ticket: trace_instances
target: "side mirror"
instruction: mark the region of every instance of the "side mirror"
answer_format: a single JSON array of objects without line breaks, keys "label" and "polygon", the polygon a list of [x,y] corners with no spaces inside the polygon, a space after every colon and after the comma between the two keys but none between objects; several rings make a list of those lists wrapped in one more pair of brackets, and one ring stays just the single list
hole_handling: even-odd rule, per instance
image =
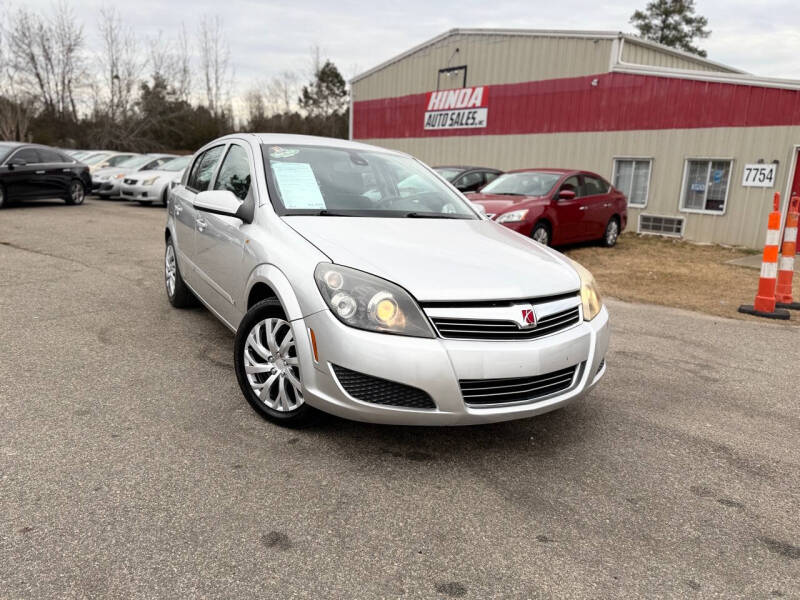
[{"label": "side mirror", "polygon": [[558,194],[558,200],[571,200],[575,199],[576,195],[576,191],[565,189],[561,189]]},{"label": "side mirror", "polygon": [[14,158],[8,162],[9,169],[13,169],[17,167],[23,167],[27,165],[27,163],[24,159],[18,158]]},{"label": "side mirror", "polygon": [[198,193],[193,202],[194,206],[197,210],[219,215],[238,218],[244,221],[251,221],[244,216],[242,208],[244,204],[231,192],[227,190],[210,190]]},{"label": "side mirror", "polygon": [[472,202],[470,202],[471,207],[479,213],[483,218],[487,218],[487,215],[486,210],[484,206],[478,203]]}]

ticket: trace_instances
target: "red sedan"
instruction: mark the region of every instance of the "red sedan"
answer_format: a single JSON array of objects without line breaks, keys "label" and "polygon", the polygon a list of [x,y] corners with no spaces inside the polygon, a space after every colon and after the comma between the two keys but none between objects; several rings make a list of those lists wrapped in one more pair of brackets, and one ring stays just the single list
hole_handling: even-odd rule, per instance
[{"label": "red sedan", "polygon": [[494,220],[545,245],[557,245],[590,240],[600,240],[606,246],[613,246],[627,223],[627,202],[625,196],[597,174],[586,171],[559,169],[528,169],[507,172],[483,188],[480,193],[468,195],[470,200],[484,207],[488,216]]}]

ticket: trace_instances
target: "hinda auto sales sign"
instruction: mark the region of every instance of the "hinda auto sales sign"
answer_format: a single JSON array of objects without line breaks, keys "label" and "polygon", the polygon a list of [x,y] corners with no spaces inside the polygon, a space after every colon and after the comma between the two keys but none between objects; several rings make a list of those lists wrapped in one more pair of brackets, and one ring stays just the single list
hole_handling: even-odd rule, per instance
[{"label": "hinda auto sales sign", "polygon": [[488,107],[488,86],[479,86],[468,88],[452,89],[430,92],[428,95],[426,111],[424,117],[424,130],[440,130],[474,128],[483,128],[487,127]]}]

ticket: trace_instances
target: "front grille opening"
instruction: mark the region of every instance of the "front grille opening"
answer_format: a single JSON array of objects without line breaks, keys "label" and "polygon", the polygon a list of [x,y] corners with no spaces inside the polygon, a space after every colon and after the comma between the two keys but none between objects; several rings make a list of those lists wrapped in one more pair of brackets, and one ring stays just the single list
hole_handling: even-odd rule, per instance
[{"label": "front grille opening", "polygon": [[451,339],[502,340],[529,340],[558,332],[568,328],[580,322],[580,310],[578,306],[541,318],[534,329],[520,329],[517,324],[511,321],[460,319],[438,317],[431,319],[441,337]]},{"label": "front grille opening", "polygon": [[579,364],[541,375],[529,377],[493,379],[479,379],[459,380],[462,396],[466,405],[480,406],[537,401],[569,389],[573,384]]},{"label": "front grille opening", "polygon": [[332,365],[333,370],[342,388],[351,396],[361,401],[381,405],[422,409],[435,409],[436,405],[427,393],[417,388],[364,374],[336,365]]}]

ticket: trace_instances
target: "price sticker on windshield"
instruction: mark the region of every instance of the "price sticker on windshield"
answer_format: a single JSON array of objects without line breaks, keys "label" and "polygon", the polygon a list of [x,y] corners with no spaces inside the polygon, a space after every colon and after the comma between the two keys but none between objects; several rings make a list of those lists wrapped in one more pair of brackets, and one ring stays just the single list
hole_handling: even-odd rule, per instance
[{"label": "price sticker on windshield", "polygon": [[742,186],[747,187],[755,187],[770,188],[774,187],[776,176],[777,164],[772,163],[770,164],[747,164],[744,166]]}]

